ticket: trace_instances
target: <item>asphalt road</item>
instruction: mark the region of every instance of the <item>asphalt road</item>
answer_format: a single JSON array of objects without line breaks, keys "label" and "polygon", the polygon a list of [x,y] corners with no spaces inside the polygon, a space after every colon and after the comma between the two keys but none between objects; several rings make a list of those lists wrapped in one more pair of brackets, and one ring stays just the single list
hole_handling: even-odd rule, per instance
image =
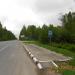
[{"label": "asphalt road", "polygon": [[27,54],[19,41],[7,41],[5,42],[0,42],[0,75],[39,75],[39,74],[38,70],[36,66],[33,62],[29,57]]}]

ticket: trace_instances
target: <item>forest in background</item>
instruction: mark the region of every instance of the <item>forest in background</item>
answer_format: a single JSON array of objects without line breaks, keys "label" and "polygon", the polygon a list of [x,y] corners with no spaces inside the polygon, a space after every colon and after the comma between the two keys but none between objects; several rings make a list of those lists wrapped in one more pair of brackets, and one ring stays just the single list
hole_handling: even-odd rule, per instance
[{"label": "forest in background", "polygon": [[[26,29],[25,24],[23,27],[21,31],[19,36],[19,40],[26,41],[38,41],[43,44],[50,45],[54,47],[65,49],[75,52],[75,13],[74,12],[70,12],[62,16],[60,20],[61,20],[62,25],[60,26],[56,26],[56,27],[53,25],[52,24],[48,25],[44,24],[42,27],[38,26],[40,27],[36,27],[36,25],[29,25]],[[48,34],[49,31],[52,31],[52,35],[50,37]]]},{"label": "forest in background", "polygon": [[0,41],[3,41],[14,40],[16,39],[15,35],[10,31],[7,30],[5,26],[3,29],[1,22],[0,23]]},{"label": "forest in background", "polygon": [[60,20],[61,20],[62,24],[61,26],[53,27],[55,26],[51,24],[49,25],[44,24],[42,27],[38,26],[40,27],[36,27],[36,25],[29,25],[26,29],[25,24],[23,27],[20,33],[19,38],[21,40],[37,40],[41,42],[42,43],[49,43],[50,41],[50,37],[49,39],[48,32],[49,30],[52,31],[51,41],[54,42],[56,42],[61,43],[59,42],[63,43],[67,42],[65,43],[75,43],[75,13],[74,12],[70,12],[62,16]]}]

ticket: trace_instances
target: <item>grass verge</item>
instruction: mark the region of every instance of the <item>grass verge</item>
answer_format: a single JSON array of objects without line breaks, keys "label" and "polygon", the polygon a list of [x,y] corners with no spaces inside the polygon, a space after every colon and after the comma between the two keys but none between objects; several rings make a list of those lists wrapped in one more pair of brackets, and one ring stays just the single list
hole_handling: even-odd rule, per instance
[{"label": "grass verge", "polygon": [[69,70],[63,70],[62,75],[75,75],[75,71]]}]

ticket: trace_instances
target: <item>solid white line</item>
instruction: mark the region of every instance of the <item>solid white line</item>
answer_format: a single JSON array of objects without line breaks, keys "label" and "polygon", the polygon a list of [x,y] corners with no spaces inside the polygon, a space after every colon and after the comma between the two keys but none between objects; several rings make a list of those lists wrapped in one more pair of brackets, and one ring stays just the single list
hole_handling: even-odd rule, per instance
[{"label": "solid white line", "polygon": [[40,63],[45,62],[51,62],[49,61],[39,61]]},{"label": "solid white line", "polygon": [[58,65],[56,64],[52,61],[51,61],[54,66],[58,68]]},{"label": "solid white line", "polygon": [[1,47],[0,52],[7,48],[9,46],[6,46],[2,48]]},{"label": "solid white line", "polygon": [[55,62],[51,60],[49,61],[38,61],[41,63],[46,62],[50,62],[56,67],[58,67],[58,65],[54,63]]}]

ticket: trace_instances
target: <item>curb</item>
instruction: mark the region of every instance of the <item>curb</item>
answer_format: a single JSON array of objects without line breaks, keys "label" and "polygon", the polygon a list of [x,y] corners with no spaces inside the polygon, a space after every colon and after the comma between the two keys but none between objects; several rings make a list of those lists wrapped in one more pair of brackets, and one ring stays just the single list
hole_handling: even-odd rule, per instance
[{"label": "curb", "polygon": [[[23,46],[24,48],[30,57],[40,70],[44,68],[43,67],[38,59],[29,51],[27,47],[26,48],[24,44]],[[54,67],[58,68],[58,66],[55,62],[51,60],[50,62],[54,65]]]},{"label": "curb", "polygon": [[44,68],[43,67],[40,63],[39,60],[35,57],[34,56],[25,46],[24,44],[23,46],[24,48],[30,57],[40,70]]}]

